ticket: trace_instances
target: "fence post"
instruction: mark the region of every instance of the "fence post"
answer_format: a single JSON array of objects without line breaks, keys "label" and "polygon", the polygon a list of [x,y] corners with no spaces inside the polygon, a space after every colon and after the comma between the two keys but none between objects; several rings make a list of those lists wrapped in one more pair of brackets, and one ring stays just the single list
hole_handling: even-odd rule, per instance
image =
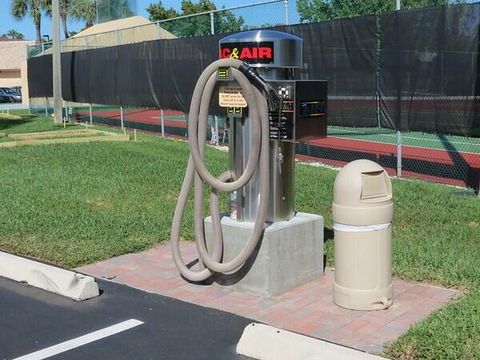
[{"label": "fence post", "polygon": [[380,111],[380,95],[377,86],[376,99],[376,108],[377,126],[379,128],[381,128]]},{"label": "fence post", "polygon": [[120,116],[121,124],[121,128],[124,129],[124,119],[123,106],[120,106]]},{"label": "fence post", "polygon": [[[400,177],[402,176],[402,135],[400,130],[397,130],[396,134],[397,142],[397,176]],[[400,10],[401,8],[401,0],[396,0],[395,5],[395,10]]]},{"label": "fence post", "polygon": [[472,72],[471,73],[473,74],[476,68],[476,59],[477,57],[475,53],[473,52],[472,51],[471,60],[471,67],[472,65],[471,70]]},{"label": "fence post", "polygon": [[284,0],[284,4],[285,18],[285,25],[289,25],[289,19],[288,8],[289,2],[288,0]]},{"label": "fence post", "polygon": [[215,33],[214,16],[214,13],[212,12],[210,12],[210,24],[211,30],[210,28],[211,35],[214,35]]},{"label": "fence post", "polygon": [[333,90],[336,94],[336,88],[337,66],[337,62],[336,49],[334,46],[333,51],[333,64],[334,68],[333,75]]},{"label": "fence post", "polygon": [[90,125],[93,125],[93,119],[92,108],[92,104],[89,104],[89,115]]},{"label": "fence post", "polygon": [[440,53],[440,90],[441,96],[443,96],[445,95],[444,90],[444,53],[443,49]]},{"label": "fence post", "polygon": [[161,131],[162,137],[165,137],[164,119],[164,114],[163,109],[160,109],[161,128]]},{"label": "fence post", "polygon": [[219,132],[218,119],[217,115],[214,115],[215,131],[216,135],[215,144],[217,146],[219,146]]},{"label": "fence post", "polygon": [[45,116],[48,117],[48,97],[45,97]]},{"label": "fence post", "polygon": [[382,47],[380,31],[381,26],[380,19],[377,15],[376,17],[377,39],[376,43],[375,58],[375,70],[376,92],[376,108],[377,128],[381,128],[380,105],[380,83],[381,69],[380,60],[382,51]]},{"label": "fence post", "polygon": [[396,149],[397,153],[397,177],[401,177],[402,175],[402,135],[400,130],[397,130],[396,135],[396,139],[397,145]]}]

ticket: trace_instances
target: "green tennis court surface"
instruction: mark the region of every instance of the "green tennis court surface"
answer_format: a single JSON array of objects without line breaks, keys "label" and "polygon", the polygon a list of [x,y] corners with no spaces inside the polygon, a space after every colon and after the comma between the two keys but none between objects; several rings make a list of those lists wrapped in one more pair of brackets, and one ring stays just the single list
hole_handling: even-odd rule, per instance
[{"label": "green tennis court surface", "polygon": [[[433,134],[418,132],[401,132],[401,141],[402,145],[407,146],[419,147],[433,149],[480,154],[480,138],[465,137],[459,136],[439,134]],[[328,136],[344,138],[364,141],[377,142],[387,144],[397,144],[397,135],[395,131],[378,128],[360,128],[328,126]]]}]

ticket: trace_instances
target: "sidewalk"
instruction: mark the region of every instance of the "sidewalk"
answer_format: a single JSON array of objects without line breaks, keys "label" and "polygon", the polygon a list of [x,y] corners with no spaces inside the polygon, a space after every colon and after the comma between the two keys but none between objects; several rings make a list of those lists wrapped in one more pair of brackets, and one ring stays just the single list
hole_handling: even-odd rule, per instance
[{"label": "sidewalk", "polygon": [[[330,341],[372,353],[381,353],[386,344],[395,340],[413,324],[425,318],[435,310],[442,307],[450,300],[461,295],[459,291],[394,279],[394,305],[388,310],[369,312],[348,310],[334,305],[332,301],[332,293],[333,269],[327,268],[325,276],[290,290],[278,296],[268,299],[233,291],[227,287],[222,287],[216,284],[208,285],[198,285],[189,283],[180,277],[173,263],[169,243],[135,254],[128,254],[79,268],[78,271],[91,275],[188,302],[236,314],[283,329]],[[197,257],[194,242],[183,242],[181,246],[184,259],[191,261]]]}]

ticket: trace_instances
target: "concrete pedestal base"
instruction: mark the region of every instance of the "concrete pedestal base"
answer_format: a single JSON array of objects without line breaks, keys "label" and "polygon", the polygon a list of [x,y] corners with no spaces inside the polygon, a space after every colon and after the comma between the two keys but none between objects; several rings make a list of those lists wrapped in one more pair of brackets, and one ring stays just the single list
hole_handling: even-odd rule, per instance
[{"label": "concrete pedestal base", "polygon": [[[276,222],[265,227],[264,235],[257,247],[256,251],[247,263],[235,273],[229,274],[216,274],[213,279],[220,284],[233,287],[239,291],[252,293],[267,297],[271,297],[322,275],[324,271],[323,243],[324,239],[324,224],[323,217],[318,215],[302,213],[297,213],[291,220],[287,221]],[[240,222],[224,216],[222,222],[222,228],[224,243],[223,261],[229,261],[240,252],[249,238],[254,226],[253,222]],[[208,249],[210,249],[212,234],[212,227],[211,218],[207,217],[205,221],[205,231]]]}]

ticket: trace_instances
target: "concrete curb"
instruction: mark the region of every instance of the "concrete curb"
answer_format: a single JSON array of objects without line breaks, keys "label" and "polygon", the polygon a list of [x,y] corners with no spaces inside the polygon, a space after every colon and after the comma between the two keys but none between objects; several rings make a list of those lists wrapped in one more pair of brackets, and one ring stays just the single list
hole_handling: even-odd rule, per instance
[{"label": "concrete curb", "polygon": [[95,278],[78,273],[28,259],[0,251],[0,276],[11,279],[18,282],[22,282],[35,287],[39,288],[79,301],[85,300],[99,295],[99,290]]},{"label": "concrete curb", "polygon": [[265,325],[256,323],[252,323],[246,327],[236,348],[237,354],[245,356],[250,358],[262,360],[368,360],[380,360],[385,358],[335,344]]}]

